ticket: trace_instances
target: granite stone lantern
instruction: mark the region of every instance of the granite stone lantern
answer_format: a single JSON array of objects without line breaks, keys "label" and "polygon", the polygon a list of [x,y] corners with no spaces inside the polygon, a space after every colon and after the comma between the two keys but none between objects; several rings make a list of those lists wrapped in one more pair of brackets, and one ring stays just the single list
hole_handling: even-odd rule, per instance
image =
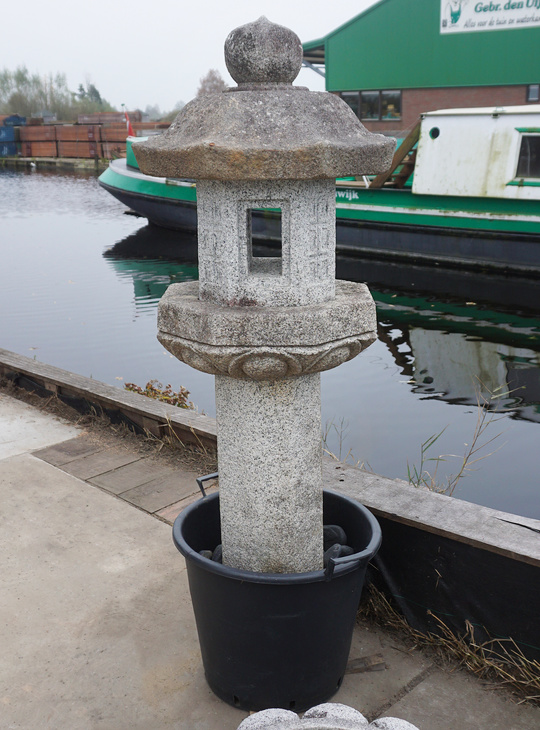
[{"label": "granite stone lantern", "polygon": [[[356,356],[376,338],[375,306],[366,285],[335,281],[335,177],[353,174],[376,174],[390,167],[395,140],[368,133],[350,109],[339,97],[292,86],[302,64],[302,47],[295,33],[264,18],[231,31],[225,43],[225,60],[237,87],[199,97],[185,106],[167,132],[133,147],[142,172],[165,177],[195,178],[197,186],[199,282],[171,285],[159,304],[158,339],[175,357],[199,370],[215,375],[219,478],[219,512],[223,567],[244,574],[294,575],[323,572],[323,497],[320,399],[320,374]],[[270,220],[282,232],[274,256],[260,256],[253,240],[253,224],[262,218]]]}]

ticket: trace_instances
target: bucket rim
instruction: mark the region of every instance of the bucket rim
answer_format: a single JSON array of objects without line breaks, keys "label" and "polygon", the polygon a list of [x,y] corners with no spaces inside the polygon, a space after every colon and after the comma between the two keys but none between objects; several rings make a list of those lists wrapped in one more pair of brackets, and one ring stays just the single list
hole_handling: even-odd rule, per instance
[{"label": "bucket rim", "polygon": [[210,560],[202,556],[187,543],[182,534],[183,524],[193,513],[200,509],[202,505],[219,499],[219,493],[205,496],[185,508],[174,521],[172,535],[175,546],[188,562],[194,563],[203,570],[220,575],[225,578],[254,583],[277,584],[286,585],[319,582],[327,582],[363,568],[376,554],[381,544],[382,536],[380,525],[372,513],[363,505],[359,502],[334,490],[324,489],[323,494],[336,497],[351,509],[361,512],[363,517],[367,520],[371,529],[371,537],[366,547],[361,551],[349,556],[330,559],[330,570],[326,569],[300,573],[267,573],[250,571],[233,568]]}]

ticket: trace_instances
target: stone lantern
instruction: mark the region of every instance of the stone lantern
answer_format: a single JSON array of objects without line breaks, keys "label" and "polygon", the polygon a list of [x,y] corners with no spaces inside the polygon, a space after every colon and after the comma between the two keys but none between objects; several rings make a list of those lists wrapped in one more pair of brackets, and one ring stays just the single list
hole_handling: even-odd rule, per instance
[{"label": "stone lantern", "polygon": [[[237,87],[199,97],[185,106],[166,133],[133,146],[140,168],[146,174],[197,179],[199,281],[171,285],[159,305],[158,340],[180,360],[201,371],[215,375],[221,526],[224,565],[243,570],[271,573],[302,573],[323,568],[322,472],[320,374],[356,356],[376,338],[375,306],[366,285],[335,281],[335,178],[352,174],[376,174],[390,167],[395,140],[368,133],[347,105],[337,96],[291,85],[301,68],[302,47],[296,34],[263,18],[232,31],[225,42],[225,60]],[[252,222],[265,215],[281,228],[281,241],[273,257],[258,256],[253,243]]]}]

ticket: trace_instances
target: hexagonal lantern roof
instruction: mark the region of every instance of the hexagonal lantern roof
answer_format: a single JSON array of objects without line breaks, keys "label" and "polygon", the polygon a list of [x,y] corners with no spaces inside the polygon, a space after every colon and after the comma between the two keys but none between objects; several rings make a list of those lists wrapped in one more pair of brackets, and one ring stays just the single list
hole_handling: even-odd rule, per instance
[{"label": "hexagonal lantern roof", "polygon": [[228,69],[238,86],[194,99],[182,109],[171,126],[164,134],[134,145],[133,149],[142,172],[149,175],[215,180],[327,179],[356,174],[377,174],[389,168],[395,146],[395,139],[368,132],[345,102],[335,95],[292,85],[302,65],[302,47],[298,37],[293,31],[262,18],[233,30],[225,41],[225,58]]}]

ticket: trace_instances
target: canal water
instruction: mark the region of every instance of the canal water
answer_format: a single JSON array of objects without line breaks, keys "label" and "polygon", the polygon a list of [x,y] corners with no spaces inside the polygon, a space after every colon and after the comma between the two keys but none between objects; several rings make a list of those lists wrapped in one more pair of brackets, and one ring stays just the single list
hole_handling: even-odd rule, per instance
[{"label": "canal water", "polygon": [[[326,447],[337,456],[389,477],[405,478],[422,468],[421,445],[440,434],[425,454],[424,466],[441,488],[460,471],[464,454],[472,447],[477,449],[455,489],[453,496],[517,514],[540,518],[540,285],[538,281],[389,264],[354,258],[338,258],[338,277],[368,283],[378,307],[379,339],[365,353],[335,370],[322,374],[323,421]],[[1,171],[0,176],[0,347],[122,388],[128,381],[143,386],[149,379],[186,387],[197,410],[214,416],[213,377],[190,369],[168,354],[156,339],[157,302],[171,283],[197,279],[196,237],[153,228],[143,219],[124,214],[126,209],[98,186],[95,175]],[[479,424],[486,428],[475,442],[474,433]],[[477,399],[489,405],[489,412],[478,408]]]}]

